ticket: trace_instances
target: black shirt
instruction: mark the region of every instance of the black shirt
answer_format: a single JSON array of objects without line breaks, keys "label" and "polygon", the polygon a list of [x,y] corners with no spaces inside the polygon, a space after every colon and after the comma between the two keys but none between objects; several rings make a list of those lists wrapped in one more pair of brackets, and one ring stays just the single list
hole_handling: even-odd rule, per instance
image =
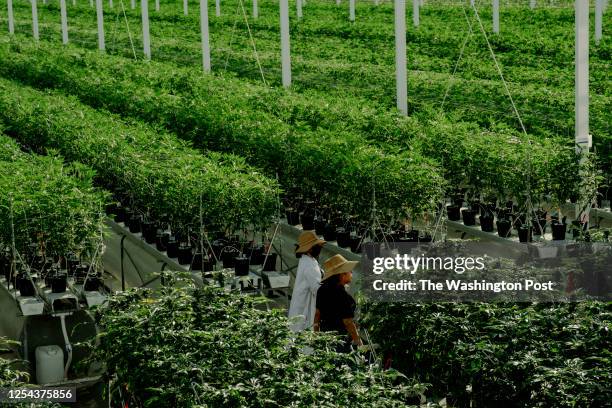
[{"label": "black shirt", "polygon": [[343,285],[332,285],[323,283],[319,288],[317,292],[316,307],[320,312],[320,331],[336,331],[342,334],[349,334],[345,326],[342,319],[353,318],[356,307],[356,303],[352,296],[348,294]]}]

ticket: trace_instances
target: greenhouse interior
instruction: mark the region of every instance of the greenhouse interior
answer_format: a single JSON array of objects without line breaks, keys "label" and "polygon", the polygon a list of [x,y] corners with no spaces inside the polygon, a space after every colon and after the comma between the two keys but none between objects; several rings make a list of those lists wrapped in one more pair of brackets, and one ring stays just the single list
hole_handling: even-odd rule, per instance
[{"label": "greenhouse interior", "polygon": [[605,0],[0,0],[0,407],[260,407],[449,407],[612,407],[612,91],[609,1]]}]

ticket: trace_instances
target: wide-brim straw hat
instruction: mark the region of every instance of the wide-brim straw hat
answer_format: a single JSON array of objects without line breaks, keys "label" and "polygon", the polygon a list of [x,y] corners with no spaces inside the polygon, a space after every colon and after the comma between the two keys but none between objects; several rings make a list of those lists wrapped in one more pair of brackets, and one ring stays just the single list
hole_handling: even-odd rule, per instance
[{"label": "wide-brim straw hat", "polygon": [[326,243],[326,241],[319,238],[317,236],[313,231],[303,231],[298,238],[298,246],[295,252],[298,253],[304,253],[311,249],[314,245],[322,245]]},{"label": "wide-brim straw hat", "polygon": [[357,261],[349,261],[339,254],[337,254],[330,258],[324,263],[323,267],[325,272],[324,276],[321,281],[323,281],[335,275],[336,275],[351,271],[356,267],[359,262]]}]

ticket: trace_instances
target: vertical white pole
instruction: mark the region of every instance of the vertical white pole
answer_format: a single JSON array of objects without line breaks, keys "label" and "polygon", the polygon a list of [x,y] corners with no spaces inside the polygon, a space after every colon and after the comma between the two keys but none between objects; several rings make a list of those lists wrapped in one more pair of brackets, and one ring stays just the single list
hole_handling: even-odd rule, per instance
[{"label": "vertical white pole", "polygon": [[113,8],[113,0],[109,0],[109,7],[112,8]]},{"label": "vertical white pole", "polygon": [[405,0],[394,0],[395,10],[395,42],[396,78],[397,100],[397,107],[403,115],[407,115],[407,75],[406,52],[406,27],[405,4]]},{"label": "vertical white pole", "polygon": [[96,0],[97,27],[98,31],[98,40],[99,50],[105,50],[105,40],[103,20],[103,5],[102,0]]},{"label": "vertical white pole", "polygon": [[595,41],[598,45],[602,37],[602,28],[603,6],[603,0],[596,0],[595,7]]},{"label": "vertical white pole", "polygon": [[135,9],[136,7],[136,0],[131,0],[131,9]]},{"label": "vertical white pole", "polygon": [[341,3],[341,0],[336,0],[336,4],[338,7]]},{"label": "vertical white pole", "polygon": [[424,4],[424,0],[420,0],[419,3],[420,6],[422,7]]},{"label": "vertical white pole", "polygon": [[216,17],[220,17],[221,13],[220,6],[220,0],[216,0],[215,3],[215,13]]},{"label": "vertical white pole", "polygon": [[64,45],[68,43],[68,34],[67,19],[66,4],[66,0],[60,0],[60,9],[61,23],[62,37],[62,41]]},{"label": "vertical white pole", "polygon": [[90,7],[93,7],[94,3],[94,1],[93,0],[89,0]]},{"label": "vertical white pole", "polygon": [[589,0],[575,0],[575,142],[580,145],[588,143],[589,127],[589,23]]},{"label": "vertical white pole", "polygon": [[374,0],[375,7],[376,6],[380,5],[379,4],[379,0]]},{"label": "vertical white pole", "polygon": [[252,3],[253,9],[253,18],[256,19],[258,18],[258,7],[257,0],[253,0],[253,5]]},{"label": "vertical white pole", "polygon": [[297,18],[300,19],[303,17],[302,8],[302,0],[296,0],[296,4]]},{"label": "vertical white pole", "polygon": [[155,0],[155,11],[158,11],[156,12],[160,11],[160,0]]},{"label": "vertical white pole", "polygon": [[188,14],[188,0],[183,0],[183,11],[185,16],[189,15]]},{"label": "vertical white pole", "polygon": [[35,39],[35,40],[39,40],[39,30],[38,21],[37,4],[37,0],[31,0],[32,18],[33,35]]},{"label": "vertical white pole", "polygon": [[415,27],[418,27],[420,23],[420,16],[419,14],[420,10],[420,6],[419,1],[421,0],[413,0],[413,23]]},{"label": "vertical white pole", "polygon": [[282,73],[282,85],[286,88],[291,87],[291,72],[290,49],[289,19],[289,10],[288,0],[280,0],[280,19],[281,51]]},{"label": "vertical white pole", "polygon": [[8,20],[9,34],[14,34],[14,22],[13,9],[12,0],[7,0],[8,14]]},{"label": "vertical white pole", "polygon": [[208,7],[208,0],[200,0],[200,18],[201,38],[202,46],[203,64],[203,68],[204,72],[209,73],[211,70],[210,52],[209,37]]},{"label": "vertical white pole", "polygon": [[530,7],[531,9],[535,9],[536,5],[536,0],[530,0]]},{"label": "vertical white pole", "polygon": [[354,22],[355,20],[355,0],[349,0],[349,14],[350,21]]},{"label": "vertical white pole", "polygon": [[474,7],[475,4],[475,0],[470,0],[470,7]]},{"label": "vertical white pole", "polygon": [[146,59],[149,60],[151,59],[150,38],[149,27],[148,4],[148,0],[141,0],[142,29],[143,33],[143,51]]},{"label": "vertical white pole", "polygon": [[497,34],[499,33],[499,0],[493,0],[493,32]]},{"label": "vertical white pole", "polygon": [[72,5],[75,6],[76,6],[76,0],[72,0]]}]

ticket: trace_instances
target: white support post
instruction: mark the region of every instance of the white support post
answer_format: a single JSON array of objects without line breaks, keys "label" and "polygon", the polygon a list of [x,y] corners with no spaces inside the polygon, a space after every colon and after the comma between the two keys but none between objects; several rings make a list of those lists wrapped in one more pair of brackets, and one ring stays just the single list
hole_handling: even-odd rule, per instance
[{"label": "white support post", "polygon": [[96,0],[97,27],[98,33],[98,49],[104,51],[105,49],[105,37],[104,33],[103,10],[103,5],[102,0]]},{"label": "white support post", "polygon": [[419,16],[420,10],[420,3],[419,5],[420,0],[413,0],[413,26],[418,27],[420,23],[420,14]]},{"label": "white support post", "polygon": [[493,15],[493,32],[497,34],[499,34],[499,0],[493,0],[493,11],[492,9]]},{"label": "white support post", "polygon": [[470,0],[470,7],[474,7],[475,5],[475,0]]},{"label": "white support post", "polygon": [[397,107],[403,115],[407,115],[407,74],[406,51],[406,23],[405,0],[394,0],[395,24],[395,44],[396,76],[397,102]]},{"label": "white support post", "polygon": [[131,8],[133,11],[136,7],[136,0],[131,0]]},{"label": "white support post", "polygon": [[220,17],[221,13],[220,6],[220,0],[215,0],[215,13],[216,17]]},{"label": "white support post", "polygon": [[587,145],[589,140],[589,0],[575,0],[575,141],[577,145]]},{"label": "white support post", "polygon": [[160,11],[160,0],[155,0],[155,11],[158,12]]},{"label": "white support post", "polygon": [[349,0],[349,17],[350,21],[354,22],[355,20],[355,1],[357,0]]},{"label": "white support post", "polygon": [[596,0],[595,7],[595,40],[596,44],[600,44],[599,43],[602,38],[602,30],[603,8],[603,0]]},{"label": "white support post", "polygon": [[143,35],[143,50],[145,57],[145,59],[149,60],[151,59],[150,38],[149,27],[148,4],[148,0],[141,0],[142,29]]},{"label": "white support post", "polygon": [[379,0],[374,0],[374,5],[377,6],[379,5]]},{"label": "white support post", "polygon": [[288,0],[280,0],[279,4],[280,8],[280,21],[281,51],[282,73],[282,84],[285,88],[289,88],[291,85],[291,72],[290,49],[289,17],[289,9]]},{"label": "white support post", "polygon": [[8,22],[9,34],[13,35],[14,33],[14,20],[13,7],[12,0],[7,0],[8,16]]},{"label": "white support post", "polygon": [[113,0],[109,0],[109,6],[112,10],[113,6]]},{"label": "white support post", "polygon": [[531,9],[535,9],[536,5],[536,0],[530,0],[530,7]]},{"label": "white support post", "polygon": [[253,18],[256,19],[258,18],[258,7],[257,0],[253,0],[253,5],[252,3],[253,9],[252,14],[253,12]]},{"label": "white support post", "polygon": [[30,0],[31,2],[32,16],[32,20],[33,36],[35,40],[39,40],[39,30],[38,19],[37,4],[37,0]]},{"label": "white support post", "polygon": [[76,6],[76,0],[72,0],[72,5],[75,6]]},{"label": "white support post", "polygon": [[201,38],[202,48],[203,64],[203,68],[204,72],[209,73],[211,70],[210,52],[209,37],[208,5],[208,0],[200,0],[200,18]]},{"label": "white support post", "polygon": [[60,0],[60,13],[61,19],[62,41],[65,46],[68,42],[68,34],[67,19],[66,4],[66,0]]},{"label": "white support post", "polygon": [[421,7],[424,6],[424,0],[419,0],[419,4]]},{"label": "white support post", "polygon": [[336,0],[336,4],[338,7],[341,3],[341,0]]},{"label": "white support post", "polygon": [[183,12],[186,17],[188,14],[188,0],[183,0]]},{"label": "white support post", "polygon": [[296,6],[297,18],[300,19],[303,17],[302,8],[302,0],[296,0]]},{"label": "white support post", "polygon": [[92,7],[94,6],[94,1],[93,0],[89,0],[89,4],[91,8]]}]

